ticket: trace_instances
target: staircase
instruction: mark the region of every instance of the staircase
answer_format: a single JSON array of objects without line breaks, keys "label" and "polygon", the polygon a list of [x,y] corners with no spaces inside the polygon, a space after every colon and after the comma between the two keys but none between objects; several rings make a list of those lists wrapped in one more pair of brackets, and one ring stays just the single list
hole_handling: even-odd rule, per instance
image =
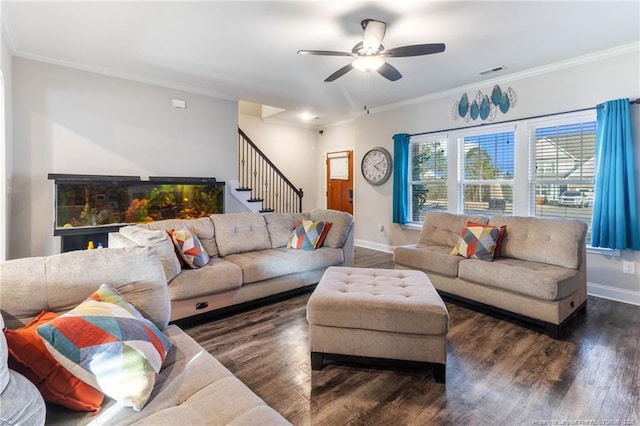
[{"label": "staircase", "polygon": [[302,212],[302,202],[303,192],[301,188],[296,188],[241,129],[238,129],[238,156],[239,162],[237,183],[233,181],[229,182],[230,190],[234,192],[234,196],[246,205],[250,211],[265,213],[269,212],[290,213]]}]

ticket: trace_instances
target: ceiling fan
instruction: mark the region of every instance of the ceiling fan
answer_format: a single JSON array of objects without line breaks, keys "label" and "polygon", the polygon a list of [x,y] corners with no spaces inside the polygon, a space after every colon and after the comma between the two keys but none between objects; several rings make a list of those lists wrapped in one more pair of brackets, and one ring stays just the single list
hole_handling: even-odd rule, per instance
[{"label": "ceiling fan", "polygon": [[363,41],[356,44],[350,53],[337,51],[315,50],[300,50],[296,53],[303,55],[338,56],[347,56],[355,58],[352,62],[336,71],[323,81],[331,82],[344,75],[354,68],[364,72],[376,71],[381,75],[391,81],[399,80],[403,76],[397,69],[385,60],[388,58],[420,56],[443,52],[446,44],[440,43],[433,43],[404,46],[386,50],[382,44],[386,29],[386,23],[371,19],[365,19],[360,23],[364,31]]}]

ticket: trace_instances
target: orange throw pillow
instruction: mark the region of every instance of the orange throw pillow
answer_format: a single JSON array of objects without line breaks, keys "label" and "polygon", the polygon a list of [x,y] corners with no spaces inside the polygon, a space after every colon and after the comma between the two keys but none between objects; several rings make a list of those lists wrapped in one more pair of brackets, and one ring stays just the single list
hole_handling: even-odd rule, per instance
[{"label": "orange throw pillow", "polygon": [[58,316],[57,312],[43,312],[22,328],[16,329],[3,329],[8,345],[8,364],[10,368],[18,372],[34,383],[42,395],[45,401],[63,406],[72,410],[96,412],[100,409],[104,398],[103,393],[80,380],[73,375],[59,363],[53,357],[46,348],[41,338],[36,331],[39,326],[49,322]]}]

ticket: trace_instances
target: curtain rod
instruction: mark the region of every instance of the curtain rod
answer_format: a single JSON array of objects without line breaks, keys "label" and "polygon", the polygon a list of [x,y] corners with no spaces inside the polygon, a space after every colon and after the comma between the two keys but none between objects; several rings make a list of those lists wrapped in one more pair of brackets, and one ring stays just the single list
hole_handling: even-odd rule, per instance
[{"label": "curtain rod", "polygon": [[[587,111],[596,109],[598,107],[588,107],[590,108],[585,108],[553,113],[539,115],[520,118],[497,122],[485,123],[463,127],[445,129],[441,130],[409,134],[410,137],[417,136],[426,135],[436,133],[441,133],[453,131],[458,130],[464,130],[474,128],[481,127],[494,124],[501,124],[533,119],[543,118],[557,115],[574,113]],[[629,101],[630,105],[635,104],[640,104],[640,98]]]}]

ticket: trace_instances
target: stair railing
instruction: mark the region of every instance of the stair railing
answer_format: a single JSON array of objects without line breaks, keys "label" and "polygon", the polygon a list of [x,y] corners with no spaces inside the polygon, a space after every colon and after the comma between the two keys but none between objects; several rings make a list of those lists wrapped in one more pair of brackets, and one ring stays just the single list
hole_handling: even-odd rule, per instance
[{"label": "stair railing", "polygon": [[242,130],[238,127],[238,151],[239,164],[238,171],[239,190],[252,190],[251,201],[263,201],[263,211],[271,211],[289,213],[302,212],[302,205],[303,189],[295,187]]}]

